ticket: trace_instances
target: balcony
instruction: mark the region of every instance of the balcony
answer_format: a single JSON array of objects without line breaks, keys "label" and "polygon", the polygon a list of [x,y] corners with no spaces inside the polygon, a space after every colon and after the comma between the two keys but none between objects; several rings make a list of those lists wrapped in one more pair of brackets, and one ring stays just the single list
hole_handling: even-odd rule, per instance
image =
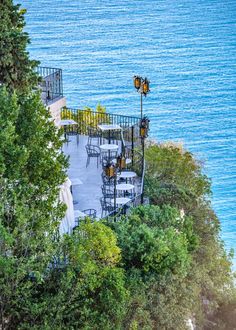
[{"label": "balcony", "polygon": [[50,105],[54,102],[59,100],[59,99],[63,98],[63,90],[62,73],[62,69],[46,67],[37,67],[37,73],[42,77],[42,81],[40,83],[40,88],[42,92],[42,99],[44,104],[46,105]]}]

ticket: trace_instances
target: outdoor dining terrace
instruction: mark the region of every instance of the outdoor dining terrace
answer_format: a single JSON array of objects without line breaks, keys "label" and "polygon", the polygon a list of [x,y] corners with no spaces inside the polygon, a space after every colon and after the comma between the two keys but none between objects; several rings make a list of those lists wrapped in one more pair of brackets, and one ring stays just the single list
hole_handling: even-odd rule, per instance
[{"label": "outdoor dining terrace", "polygon": [[92,218],[118,217],[122,214],[129,212],[130,207],[140,204],[142,196],[143,190],[144,162],[141,145],[141,140],[139,135],[140,125],[140,118],[136,117],[126,116],[88,110],[79,110],[64,108],[61,112],[61,120],[60,125],[64,130],[64,141],[62,150],[69,158],[68,176],[71,182],[71,190],[73,198],[74,210],[75,218],[78,220],[88,215]]}]

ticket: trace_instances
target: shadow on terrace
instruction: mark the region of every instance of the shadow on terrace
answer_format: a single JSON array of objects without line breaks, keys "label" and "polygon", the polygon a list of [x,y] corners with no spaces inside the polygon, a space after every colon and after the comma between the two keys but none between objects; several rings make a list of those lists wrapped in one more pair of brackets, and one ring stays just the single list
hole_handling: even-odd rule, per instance
[{"label": "shadow on terrace", "polygon": [[141,150],[141,140],[139,136],[139,132],[140,118],[136,117],[118,115],[102,112],[94,112],[90,110],[76,110],[67,108],[62,110],[61,115],[61,125],[64,129],[65,141],[63,145],[63,152],[69,156],[69,164],[68,175],[72,183],[72,193],[74,202],[75,218],[83,218],[86,214],[93,218],[117,217],[121,214],[129,212],[130,207],[140,204],[143,191],[143,187],[144,163]]}]

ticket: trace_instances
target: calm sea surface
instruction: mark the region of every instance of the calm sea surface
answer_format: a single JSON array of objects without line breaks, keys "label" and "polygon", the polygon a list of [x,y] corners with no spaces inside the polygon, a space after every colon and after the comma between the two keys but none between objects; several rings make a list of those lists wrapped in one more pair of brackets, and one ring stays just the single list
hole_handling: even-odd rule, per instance
[{"label": "calm sea surface", "polygon": [[86,106],[94,107],[100,102],[110,112],[133,115],[139,114],[140,101],[138,93],[133,88],[132,78],[135,73],[151,80],[151,92],[144,101],[144,112],[151,118],[151,136],[159,140],[170,140],[181,141],[200,159],[204,161],[206,173],[212,178],[213,196],[213,206],[221,221],[222,227],[222,236],[226,243],[227,248],[236,248],[236,129],[235,121],[236,113],[236,88],[235,84],[236,64],[236,0],[130,0],[86,0],[80,1],[52,0],[22,0],[23,7],[29,9],[26,18],[28,31],[31,37],[30,53],[32,58],[40,59],[42,65],[63,68],[64,92],[69,106],[82,108]]}]

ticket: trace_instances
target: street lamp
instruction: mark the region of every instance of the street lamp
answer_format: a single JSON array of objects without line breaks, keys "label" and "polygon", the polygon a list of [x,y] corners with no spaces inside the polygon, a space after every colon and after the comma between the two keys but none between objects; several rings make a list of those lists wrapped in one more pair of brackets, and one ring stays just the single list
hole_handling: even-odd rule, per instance
[{"label": "street lamp", "polygon": [[[150,91],[149,87],[150,81],[146,78],[147,77],[143,78],[139,76],[134,76],[133,80],[134,82],[134,86],[141,96],[141,100],[140,98],[141,103],[140,110],[141,110],[140,117],[141,117],[140,122],[140,135],[142,147],[142,174],[144,170],[145,145],[145,139],[148,135],[149,125],[149,120],[145,115],[143,118],[143,98],[142,100],[143,94],[146,98],[146,96]],[[141,198],[141,202],[143,205],[143,194],[142,192]],[[143,190],[144,188],[144,182],[143,184]]]},{"label": "street lamp", "polygon": [[143,98],[142,100],[143,94],[146,98],[146,96],[150,91],[149,86],[150,82],[149,81],[146,77],[144,78],[143,78],[139,76],[134,76],[133,80],[134,82],[134,86],[139,93],[140,93],[141,97],[140,102],[141,100],[141,108],[140,106],[141,112],[141,120],[143,116]]}]

